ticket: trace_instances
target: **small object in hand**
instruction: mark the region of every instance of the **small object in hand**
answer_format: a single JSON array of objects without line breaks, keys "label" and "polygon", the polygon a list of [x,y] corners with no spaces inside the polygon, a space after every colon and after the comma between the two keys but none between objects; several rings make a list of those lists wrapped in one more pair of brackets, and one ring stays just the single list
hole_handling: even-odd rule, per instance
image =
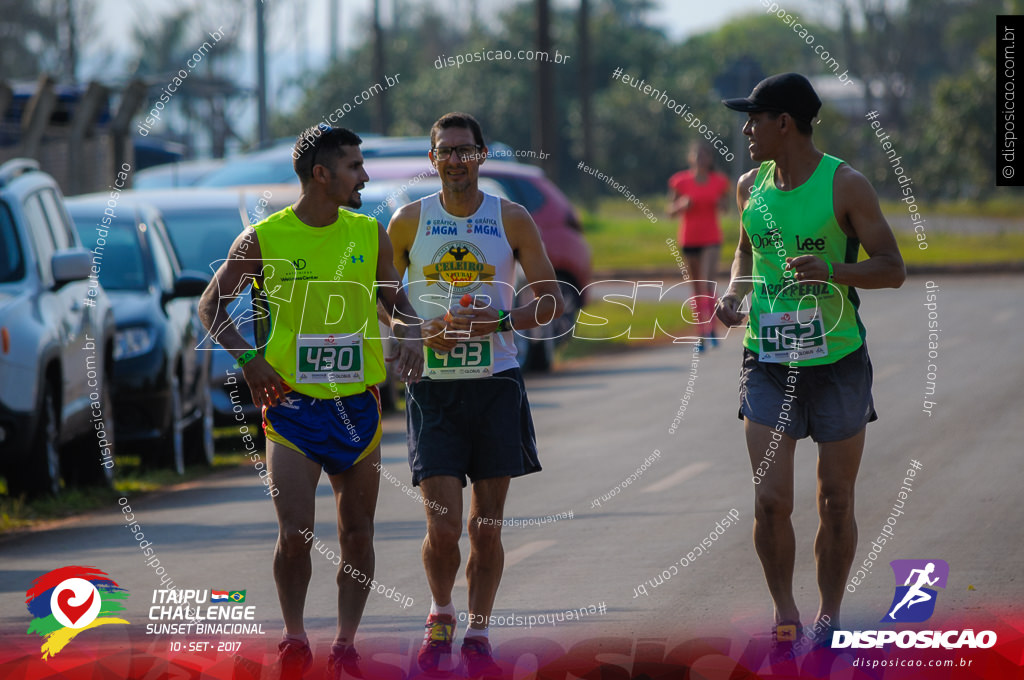
[{"label": "small object in hand", "polygon": [[[460,300],[460,305],[465,308],[471,307],[473,303],[473,297],[470,293],[465,293]],[[449,311],[444,318],[445,322],[451,322],[453,319]]]}]

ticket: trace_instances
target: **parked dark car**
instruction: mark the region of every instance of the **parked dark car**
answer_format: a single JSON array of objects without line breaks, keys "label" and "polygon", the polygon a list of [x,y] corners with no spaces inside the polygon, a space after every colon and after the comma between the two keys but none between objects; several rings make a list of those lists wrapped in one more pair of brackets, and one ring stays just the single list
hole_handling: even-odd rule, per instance
[{"label": "parked dark car", "polygon": [[199,348],[205,336],[196,311],[197,300],[210,279],[204,272],[183,271],[158,210],[123,192],[111,211],[108,194],[94,194],[68,200],[68,209],[87,248],[102,245],[103,258],[99,265],[99,281],[113,301],[117,328],[114,351],[113,387],[119,439],[123,445],[138,445],[144,464],[171,467],[183,475],[186,462],[213,463],[213,413],[209,382],[211,352]]},{"label": "parked dark car", "polygon": [[[258,222],[292,201],[297,195],[290,186],[283,192],[275,192],[272,187],[260,191],[232,189],[205,189],[199,188],[138,191],[130,192],[133,197],[157,208],[162,217],[173,248],[184,269],[203,272],[211,276],[221,260],[226,258],[233,241],[248,224]],[[209,383],[215,423],[224,426],[260,422],[260,410],[254,405],[240,370],[234,368],[235,361],[228,352],[208,338],[204,348],[211,354]],[[255,342],[251,314],[250,292],[247,286],[228,308],[242,335],[252,346]]]},{"label": "parked dark car", "polygon": [[96,281],[89,278],[93,255],[83,247],[64,206],[64,200],[54,179],[30,159],[14,159],[0,166],[0,467],[11,495],[59,494],[65,485],[112,484],[115,457],[113,407],[108,396],[115,332],[111,301]]}]

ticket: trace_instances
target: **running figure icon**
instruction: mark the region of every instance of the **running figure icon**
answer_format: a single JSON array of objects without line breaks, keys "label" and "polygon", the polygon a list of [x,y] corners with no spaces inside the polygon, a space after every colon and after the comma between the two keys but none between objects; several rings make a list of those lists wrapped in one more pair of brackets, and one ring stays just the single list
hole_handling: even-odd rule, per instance
[{"label": "running figure icon", "polygon": [[[929,562],[925,568],[911,570],[903,586],[910,586],[902,600],[889,612],[888,617],[895,620],[895,613],[906,604],[907,610],[915,604],[926,602],[934,598],[929,592],[922,590],[922,586],[926,585],[931,586],[935,585],[939,580],[938,575],[933,579],[929,579],[929,575],[933,573],[935,569],[935,563]],[[918,575],[917,580],[912,586],[910,583],[916,573]]]},{"label": "running figure icon", "polygon": [[934,558],[924,559],[900,559],[890,562],[894,574],[895,589],[888,611],[880,622],[898,622],[903,623],[922,622],[932,617],[938,598],[938,589],[946,588],[949,575],[949,564],[945,560]]}]

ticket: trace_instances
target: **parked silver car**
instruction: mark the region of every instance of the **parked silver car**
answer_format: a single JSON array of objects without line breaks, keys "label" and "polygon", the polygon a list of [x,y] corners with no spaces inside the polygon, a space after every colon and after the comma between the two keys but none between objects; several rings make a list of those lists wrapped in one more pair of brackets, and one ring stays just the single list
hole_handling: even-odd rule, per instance
[{"label": "parked silver car", "polygon": [[0,465],[10,494],[59,494],[64,484],[112,483],[114,460],[113,404],[108,392],[114,347],[115,323],[109,300],[95,277],[100,257],[83,248],[66,210],[59,186],[34,160],[14,159],[0,166]]}]

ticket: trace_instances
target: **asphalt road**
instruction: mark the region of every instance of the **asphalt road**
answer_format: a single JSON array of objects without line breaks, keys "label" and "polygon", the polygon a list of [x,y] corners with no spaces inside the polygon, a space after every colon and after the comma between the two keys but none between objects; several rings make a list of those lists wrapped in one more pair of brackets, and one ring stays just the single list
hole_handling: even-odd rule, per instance
[{"label": "asphalt road", "polygon": [[[736,416],[741,333],[733,331],[719,349],[700,355],[693,393],[674,433],[669,431],[682,403],[692,353],[689,346],[669,345],[584,360],[527,381],[544,471],[512,483],[505,518],[537,518],[572,511],[572,519],[504,530],[506,565],[494,615],[540,615],[604,604],[605,612],[551,626],[494,626],[493,642],[542,637],[566,648],[574,641],[604,636],[638,638],[731,636],[765,633],[771,620],[771,604],[751,542],[752,484],[740,420]],[[893,507],[912,461],[920,461],[904,510],[870,575],[844,602],[844,627],[875,627],[892,598],[894,583],[887,561],[900,558],[938,558],[950,562],[949,585],[941,595],[934,621],[954,621],[965,615],[996,615],[1024,602],[1020,565],[1024,562],[1024,506],[1020,501],[1023,361],[1020,356],[1024,319],[1019,312],[1024,279],[1008,276],[911,278],[900,290],[864,291],[862,311],[875,372],[874,396],[880,420],[869,426],[856,507],[861,538],[855,562],[861,563]],[[281,622],[271,571],[271,555],[276,533],[273,509],[254,470],[240,468],[178,490],[143,497],[130,503],[161,563],[179,588],[245,590],[269,641],[276,641]],[[131,592],[125,617],[142,627],[159,581],[126,527],[118,506],[47,529],[0,540],[0,630],[22,632],[27,624],[24,592],[37,575],[65,564],[98,565]],[[422,509],[399,488],[382,479],[376,525],[377,579],[415,602],[409,608],[372,593],[359,634],[387,647],[406,665],[421,636],[429,598],[419,554],[424,531]],[[815,529],[814,444],[799,444],[795,524],[798,540],[796,595],[806,622],[813,615],[817,599],[811,546]],[[316,552],[306,611],[307,625],[313,639],[328,644],[335,624],[334,566]],[[386,420],[382,463],[400,482],[408,482],[403,416]],[[649,582],[693,550],[734,508],[740,520],[721,531],[710,548],[655,587]],[[316,535],[336,544],[332,493],[324,477],[318,490]],[[939,285],[936,313],[941,329],[936,358],[928,359],[926,285],[928,279]],[[928,363],[935,364],[931,416],[922,411]],[[609,495],[648,459],[647,469],[632,483]],[[460,579],[454,601],[464,611],[467,588]],[[647,596],[636,590],[647,581]]]}]

